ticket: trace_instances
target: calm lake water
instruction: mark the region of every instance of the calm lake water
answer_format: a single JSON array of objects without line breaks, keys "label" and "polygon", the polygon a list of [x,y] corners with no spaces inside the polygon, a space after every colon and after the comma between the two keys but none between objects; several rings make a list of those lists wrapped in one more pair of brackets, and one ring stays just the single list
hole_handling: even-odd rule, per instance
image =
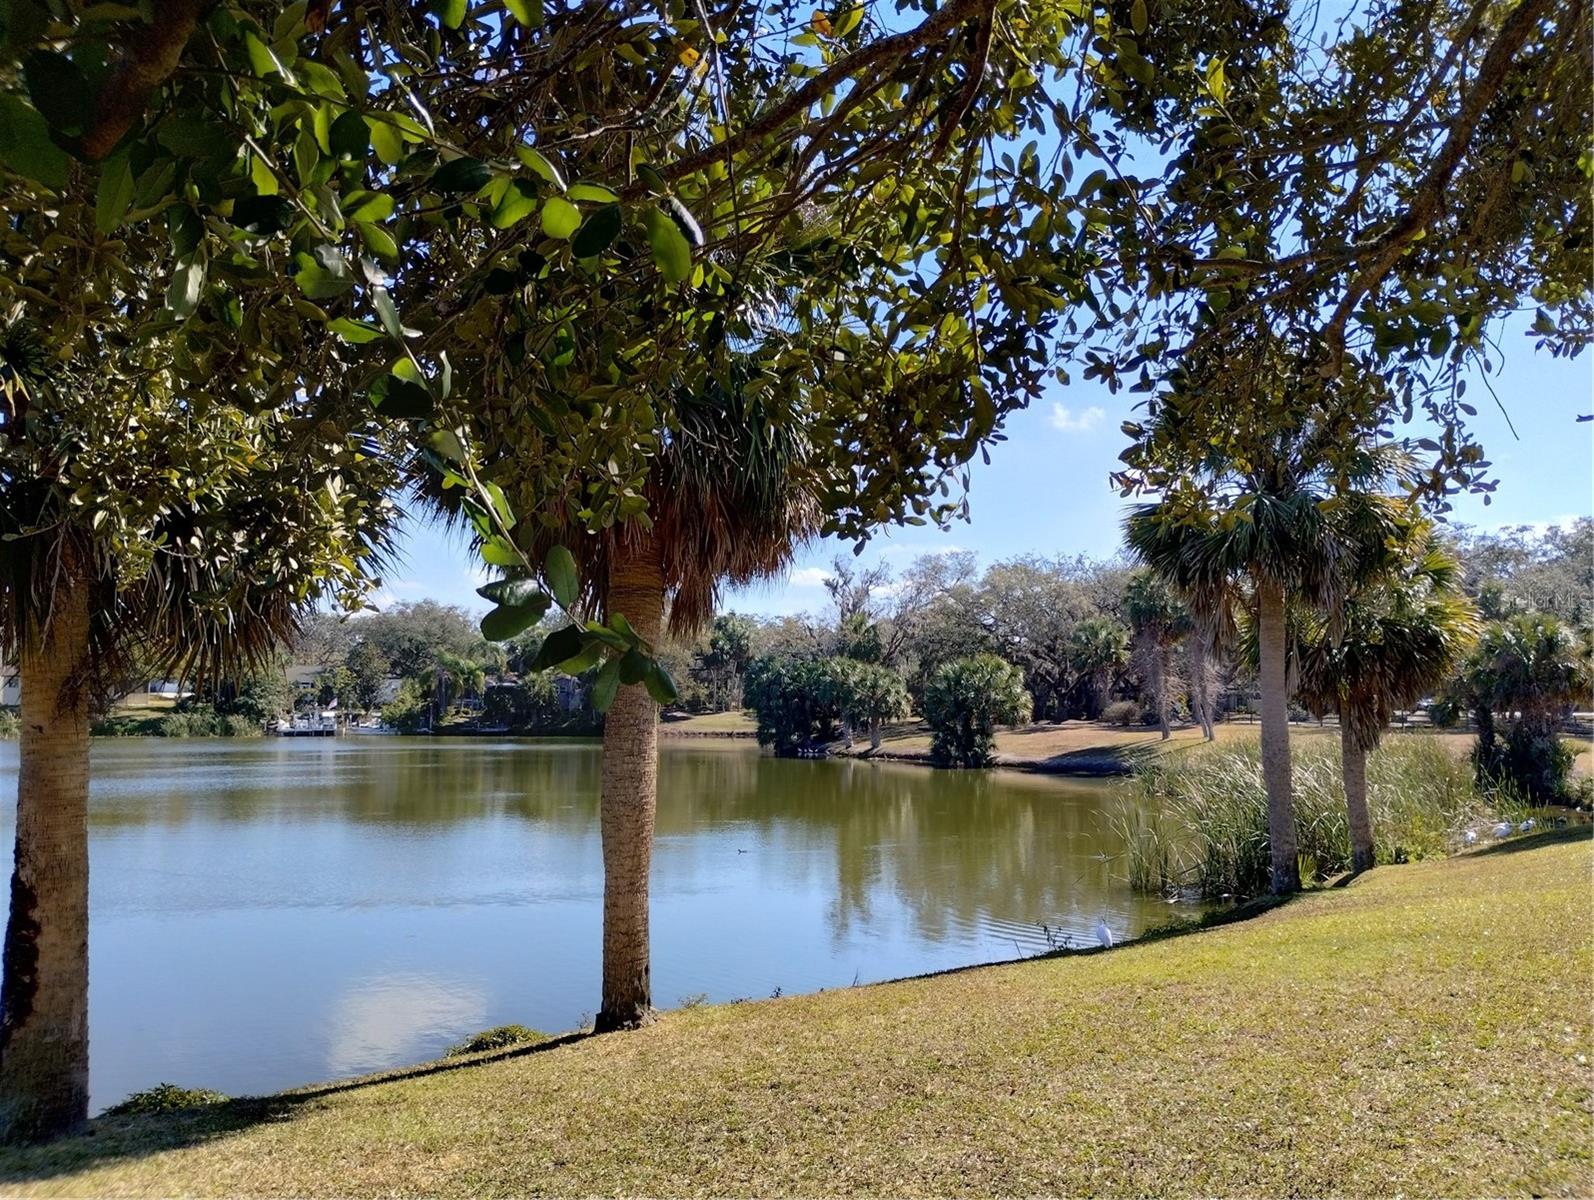
[{"label": "calm lake water", "polygon": [[[90,816],[92,1097],[95,1110],[161,1080],[246,1095],[418,1061],[481,1028],[513,1021],[556,1032],[588,1020],[598,999],[601,869],[597,814],[600,761],[595,743],[428,741],[356,735],[329,740],[98,741]],[[1102,857],[1118,851],[1104,815],[1112,784],[1000,773],[940,773],[906,765],[772,760],[746,742],[665,742],[653,879],[655,1003],[668,1008],[700,994],[712,1002],[839,987],[1046,950],[1044,924],[1089,944],[1099,917],[1121,938],[1168,919],[1168,905],[1131,894]],[[4,846],[14,837],[16,744],[0,742]]]}]

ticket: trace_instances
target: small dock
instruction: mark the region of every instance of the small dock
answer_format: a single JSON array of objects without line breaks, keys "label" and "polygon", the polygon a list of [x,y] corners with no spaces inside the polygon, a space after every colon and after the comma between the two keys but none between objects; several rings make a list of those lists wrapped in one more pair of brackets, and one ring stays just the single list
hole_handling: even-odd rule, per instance
[{"label": "small dock", "polygon": [[336,718],[328,716],[294,717],[290,719],[277,721],[271,731],[278,736],[289,737],[329,737],[336,736],[338,729]]}]

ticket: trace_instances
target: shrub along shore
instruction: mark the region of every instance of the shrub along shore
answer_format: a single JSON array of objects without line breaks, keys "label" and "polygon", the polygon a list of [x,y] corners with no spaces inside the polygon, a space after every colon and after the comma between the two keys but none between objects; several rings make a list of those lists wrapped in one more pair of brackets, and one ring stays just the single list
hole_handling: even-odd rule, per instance
[{"label": "shrub along shore", "polygon": [[1593,962],[1587,918],[1588,830],[1533,835],[1461,857],[1376,871],[1340,888],[1310,892],[1247,922],[1118,948],[779,1000],[682,1010],[625,1037],[578,1037],[415,1068],[385,1077],[167,1114],[99,1119],[90,1135],[0,1155],[0,1178],[9,1194],[584,1194],[1247,1193],[1588,1194],[1594,1187],[1587,1108],[1594,1040],[1585,991]]}]

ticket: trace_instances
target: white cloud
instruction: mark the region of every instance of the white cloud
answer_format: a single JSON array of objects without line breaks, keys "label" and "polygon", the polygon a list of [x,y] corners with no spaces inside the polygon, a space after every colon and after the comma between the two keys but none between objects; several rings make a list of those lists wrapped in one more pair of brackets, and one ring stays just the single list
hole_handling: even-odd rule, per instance
[{"label": "white cloud", "polygon": [[1088,432],[1098,426],[1105,418],[1105,410],[1098,406],[1091,406],[1077,413],[1063,405],[1054,403],[1052,407],[1051,423],[1054,429],[1067,433],[1081,433]]},{"label": "white cloud", "polygon": [[788,581],[789,586],[796,587],[821,587],[831,576],[831,572],[819,567],[806,567],[793,571],[790,575]]}]

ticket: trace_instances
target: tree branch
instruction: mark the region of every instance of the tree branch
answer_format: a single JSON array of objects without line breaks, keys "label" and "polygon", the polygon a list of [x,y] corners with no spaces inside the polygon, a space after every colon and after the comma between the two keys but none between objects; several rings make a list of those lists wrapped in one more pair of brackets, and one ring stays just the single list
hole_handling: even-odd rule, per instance
[{"label": "tree branch", "polygon": [[209,0],[167,0],[153,6],[154,22],[129,38],[124,55],[108,77],[101,92],[94,122],[81,141],[82,156],[90,162],[105,158],[141,116],[150,93],[168,79],[175,70],[183,50]]},{"label": "tree branch", "polygon": [[1322,370],[1325,377],[1337,376],[1343,357],[1346,325],[1358,302],[1387,276],[1410,244],[1441,212],[1444,194],[1462,161],[1484,113],[1497,96],[1519,53],[1555,0],[1523,0],[1504,20],[1432,166],[1417,188],[1403,216],[1371,247],[1371,259],[1360,269],[1337,306],[1323,333],[1328,355]]},{"label": "tree branch", "polygon": [[[768,112],[720,142],[660,168],[660,173],[668,182],[680,179],[730,157],[789,122],[839,84],[867,70],[898,59],[938,39],[963,22],[994,9],[996,0],[952,0],[914,29],[879,39],[833,63]],[[645,185],[634,183],[622,191],[622,199],[635,199],[647,191]]]}]

